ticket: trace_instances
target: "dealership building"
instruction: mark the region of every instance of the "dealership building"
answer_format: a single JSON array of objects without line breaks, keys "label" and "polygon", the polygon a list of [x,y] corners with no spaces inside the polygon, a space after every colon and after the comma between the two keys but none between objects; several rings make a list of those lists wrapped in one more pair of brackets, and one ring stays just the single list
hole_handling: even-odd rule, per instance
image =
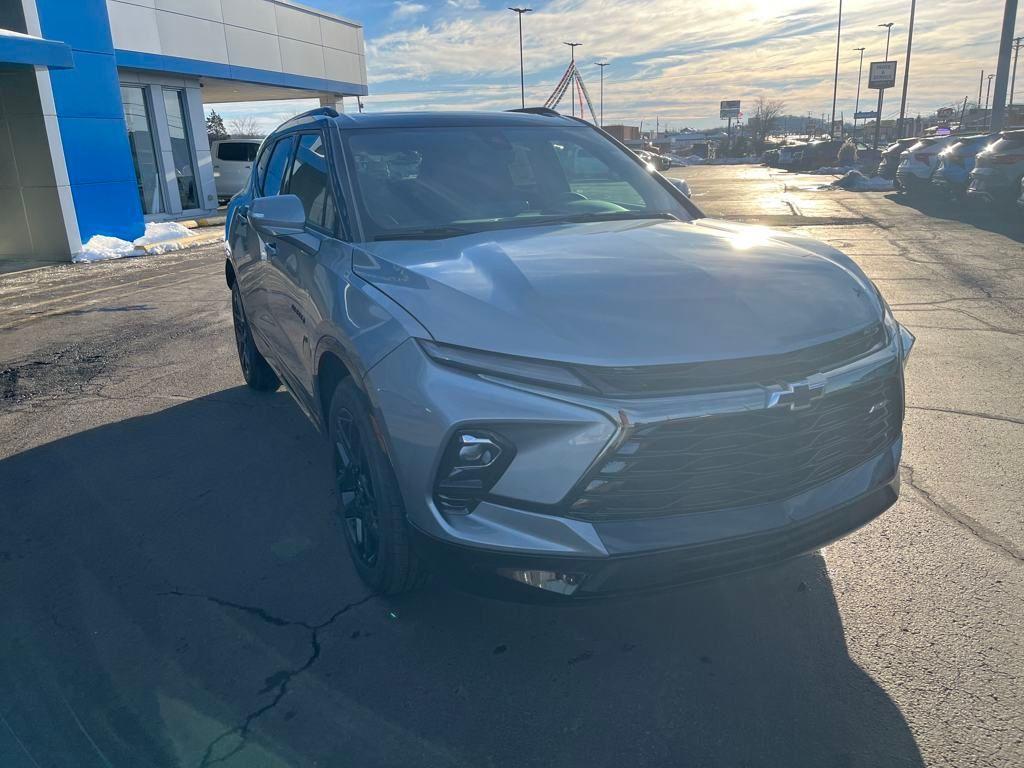
[{"label": "dealership building", "polygon": [[288,0],[5,0],[0,3],[0,266],[68,260],[94,234],[132,240],[142,235],[146,221],[203,217],[216,211],[218,203],[205,120],[205,104],[283,99],[315,98],[342,111],[344,98],[367,94],[363,30],[358,23]]}]

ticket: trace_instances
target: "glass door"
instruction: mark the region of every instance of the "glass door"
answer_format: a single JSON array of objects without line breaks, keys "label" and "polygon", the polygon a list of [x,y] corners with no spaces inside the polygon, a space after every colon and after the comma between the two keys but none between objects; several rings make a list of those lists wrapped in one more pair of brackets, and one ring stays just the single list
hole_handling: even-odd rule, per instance
[{"label": "glass door", "polygon": [[139,194],[144,214],[160,213],[164,210],[159,169],[151,117],[145,91],[142,86],[121,86],[120,90]]},{"label": "glass door", "polygon": [[174,168],[179,192],[182,211],[200,208],[192,144],[190,137],[184,89],[164,89],[163,94],[168,124]]}]

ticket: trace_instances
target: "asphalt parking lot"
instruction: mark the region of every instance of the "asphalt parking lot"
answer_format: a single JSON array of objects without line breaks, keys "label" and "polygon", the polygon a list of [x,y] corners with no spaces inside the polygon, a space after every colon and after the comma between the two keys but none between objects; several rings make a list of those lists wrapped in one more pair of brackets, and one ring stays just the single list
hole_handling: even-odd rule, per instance
[{"label": "asphalt parking lot", "polygon": [[355,576],[333,517],[328,453],[285,392],[260,396],[244,388],[235,355],[221,246],[112,263],[57,267],[0,278],[0,767],[54,766],[517,766],[1008,766],[1024,764],[1024,250],[1007,219],[972,225],[947,207],[917,206],[892,194],[806,191],[822,177],[795,176],[756,166],[680,168],[706,213],[768,226],[795,227],[843,249],[862,265],[918,340],[909,367],[902,499],[876,522],[821,552],[772,569],[638,599],[568,608],[498,603],[431,585],[415,596],[390,601],[368,594]]}]

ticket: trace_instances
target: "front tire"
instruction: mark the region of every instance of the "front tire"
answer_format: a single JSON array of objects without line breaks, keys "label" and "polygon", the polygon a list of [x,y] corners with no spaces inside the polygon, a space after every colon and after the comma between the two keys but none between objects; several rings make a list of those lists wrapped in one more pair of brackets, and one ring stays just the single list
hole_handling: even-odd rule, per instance
[{"label": "front tire", "polygon": [[392,595],[411,591],[423,582],[424,572],[413,548],[399,488],[390,461],[378,441],[366,399],[350,379],[344,379],[336,388],[331,400],[328,423],[330,444],[334,462],[338,514],[353,562],[360,577],[368,587],[378,594]]},{"label": "front tire", "polygon": [[258,391],[274,391],[281,385],[278,377],[257,348],[245,313],[237,283],[232,286],[232,311],[236,348],[244,379],[249,387]]}]

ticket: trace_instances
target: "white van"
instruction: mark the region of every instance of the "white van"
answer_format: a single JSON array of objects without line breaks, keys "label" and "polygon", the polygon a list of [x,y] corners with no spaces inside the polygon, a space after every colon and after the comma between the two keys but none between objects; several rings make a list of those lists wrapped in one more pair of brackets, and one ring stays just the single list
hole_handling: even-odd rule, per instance
[{"label": "white van", "polygon": [[227,200],[244,187],[248,180],[262,139],[239,138],[214,141],[211,146],[211,152],[216,190],[219,200]]}]

